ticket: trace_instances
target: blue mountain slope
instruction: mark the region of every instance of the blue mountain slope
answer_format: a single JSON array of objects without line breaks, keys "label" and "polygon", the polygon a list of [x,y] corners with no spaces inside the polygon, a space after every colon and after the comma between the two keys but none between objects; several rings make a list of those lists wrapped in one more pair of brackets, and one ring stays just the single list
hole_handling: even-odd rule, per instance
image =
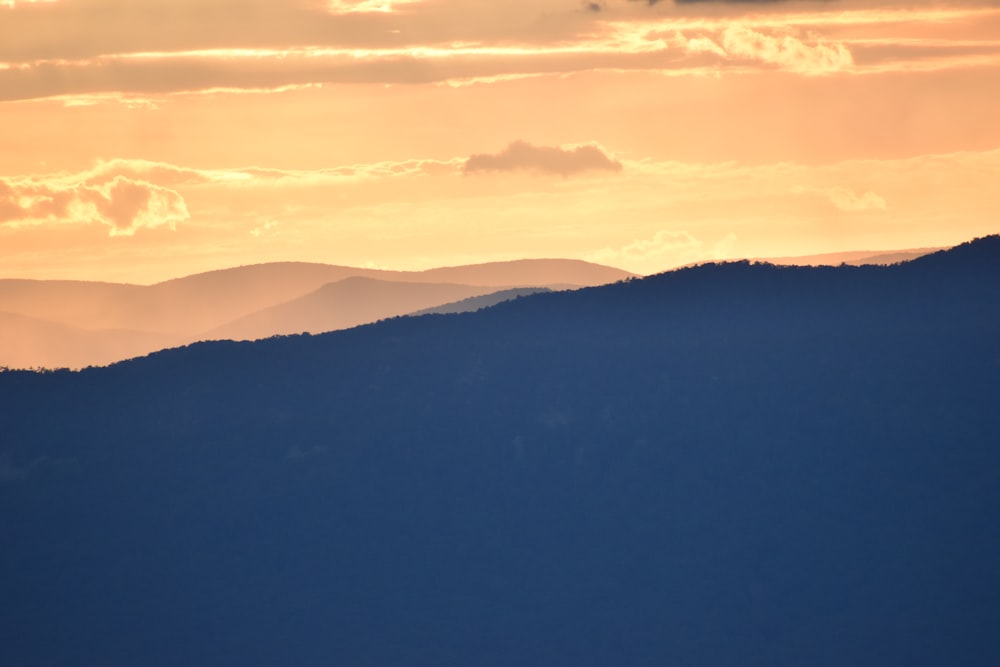
[{"label": "blue mountain slope", "polygon": [[195,345],[96,370],[0,374],[0,518],[5,542],[0,554],[0,664],[27,665],[884,665],[997,665],[1000,622],[1000,399],[996,390],[1000,359],[1000,238],[991,237],[894,267],[783,268],[745,263],[709,265],[577,292],[537,294],[474,313],[401,318],[331,334]]}]

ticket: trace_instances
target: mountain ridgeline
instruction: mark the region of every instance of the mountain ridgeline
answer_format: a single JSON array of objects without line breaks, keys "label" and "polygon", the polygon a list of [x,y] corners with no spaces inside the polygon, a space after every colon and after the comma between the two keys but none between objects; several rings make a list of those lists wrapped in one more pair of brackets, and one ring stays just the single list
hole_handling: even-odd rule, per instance
[{"label": "mountain ridgeline", "polygon": [[625,271],[577,260],[533,259],[439,268],[413,272],[380,270],[311,263],[282,262],[238,267],[188,276],[148,286],[64,280],[0,280],[0,365],[15,368],[75,368],[106,364],[197,341],[222,339],[247,340],[294,333],[321,333],[519,288],[546,288],[561,289],[605,284],[633,276]]},{"label": "mountain ridgeline", "polygon": [[330,334],[277,337],[252,343],[200,343],[99,369],[0,373],[0,518],[5,542],[0,554],[0,665],[258,665],[789,666],[1000,665],[1000,392],[1000,237],[988,237],[895,266],[785,267],[746,263],[706,265],[594,288],[523,296],[477,312],[398,318]]}]

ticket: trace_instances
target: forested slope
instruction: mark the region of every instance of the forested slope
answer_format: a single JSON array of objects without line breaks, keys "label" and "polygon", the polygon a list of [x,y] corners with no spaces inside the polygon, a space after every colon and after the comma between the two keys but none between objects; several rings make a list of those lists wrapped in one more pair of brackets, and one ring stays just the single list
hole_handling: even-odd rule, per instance
[{"label": "forested slope", "polygon": [[1000,396],[1000,238],[991,237],[893,267],[784,268],[744,263],[703,266],[587,290],[532,295],[474,313],[395,319],[332,334],[199,344],[83,373],[0,373],[0,516],[5,546],[0,551],[0,663],[16,665],[789,665],[996,665],[1000,624]]}]

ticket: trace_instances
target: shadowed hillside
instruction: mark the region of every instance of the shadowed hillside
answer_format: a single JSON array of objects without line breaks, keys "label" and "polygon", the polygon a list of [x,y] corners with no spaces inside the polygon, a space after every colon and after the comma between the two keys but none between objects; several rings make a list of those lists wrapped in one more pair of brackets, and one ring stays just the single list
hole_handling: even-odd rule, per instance
[{"label": "shadowed hillside", "polygon": [[506,665],[777,666],[996,665],[1000,616],[1000,402],[996,390],[1000,364],[1000,237],[990,237],[896,267],[779,267],[746,263],[707,265],[592,289],[532,295],[473,313],[400,318],[330,334],[199,344],[104,368],[75,372],[0,373],[0,516],[5,545],[0,554],[0,665]]},{"label": "shadowed hillside", "polygon": [[506,290],[502,290],[481,296],[473,297],[425,309],[411,313],[411,315],[446,314],[469,312],[493,306],[503,302],[534,294],[547,292],[551,290],[544,288],[514,288]]}]

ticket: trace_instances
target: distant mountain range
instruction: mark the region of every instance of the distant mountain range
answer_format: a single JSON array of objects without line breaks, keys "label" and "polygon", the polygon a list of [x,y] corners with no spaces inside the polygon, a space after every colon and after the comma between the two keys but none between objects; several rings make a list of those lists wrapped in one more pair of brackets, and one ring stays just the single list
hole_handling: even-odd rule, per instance
[{"label": "distant mountain range", "polygon": [[0,280],[0,366],[15,368],[44,367],[48,368],[102,365],[166,348],[209,339],[255,339],[281,334],[331,331],[512,288],[575,288],[612,282],[633,276],[621,270],[576,260],[523,260],[433,269],[419,272],[386,271],[307,263],[278,263],[247,266],[193,275],[149,286],[73,281]]},{"label": "distant mountain range", "polygon": [[206,337],[210,339],[252,340],[279,334],[318,333],[347,328],[444,304],[497,292],[496,287],[439,283],[408,283],[378,280],[365,277],[352,277],[326,285],[302,297],[268,308],[263,309],[209,332]]},{"label": "distant mountain range", "polygon": [[833,266],[844,264],[856,266],[871,265],[889,265],[912,260],[945,248],[921,248],[916,249],[889,251],[854,251],[785,257],[756,258],[756,261],[762,261],[780,265],[815,266]]},{"label": "distant mountain range", "polygon": [[0,665],[207,666],[277,665],[688,666],[735,667],[1000,665],[1000,392],[1000,237],[993,236],[892,266],[783,267],[749,262],[710,264],[591,288],[530,294],[473,312],[393,318],[333,333],[199,343],[102,368],[71,372],[0,372]]},{"label": "distant mountain range", "polygon": [[[513,289],[572,289],[610,283],[635,276],[619,269],[576,260],[523,260],[431,269],[417,272],[389,271],[310,263],[283,262],[239,267],[192,275],[148,286],[81,281],[0,279],[0,368],[76,368],[107,364],[202,340],[224,339],[249,340],[304,332],[317,333],[336,330],[404,314],[428,312],[449,303],[483,296],[485,300],[465,303],[470,309],[497,302],[487,296]],[[890,252],[863,251],[757,260],[789,265],[888,264],[911,260],[936,249],[919,249]]]}]

